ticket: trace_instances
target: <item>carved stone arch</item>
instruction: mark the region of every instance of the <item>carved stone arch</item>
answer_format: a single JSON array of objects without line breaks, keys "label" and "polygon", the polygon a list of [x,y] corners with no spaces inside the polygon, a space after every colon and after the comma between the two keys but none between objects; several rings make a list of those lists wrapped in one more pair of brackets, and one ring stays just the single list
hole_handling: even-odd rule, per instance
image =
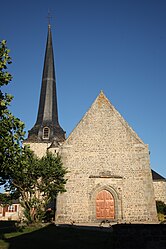
[{"label": "carved stone arch", "polygon": [[112,195],[114,202],[114,218],[113,220],[115,221],[119,219],[119,212],[118,212],[120,207],[119,206],[120,201],[119,200],[119,196],[117,192],[114,187],[108,185],[104,185],[98,184],[93,189],[90,194],[90,211],[91,215],[90,219],[97,222],[99,220],[96,217],[96,199],[97,195],[103,191],[107,191]]}]

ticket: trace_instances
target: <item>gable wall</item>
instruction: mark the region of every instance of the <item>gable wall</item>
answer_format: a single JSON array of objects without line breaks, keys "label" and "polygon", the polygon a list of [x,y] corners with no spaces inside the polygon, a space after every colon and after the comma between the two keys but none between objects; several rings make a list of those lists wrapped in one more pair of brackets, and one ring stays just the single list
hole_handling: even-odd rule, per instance
[{"label": "gable wall", "polygon": [[62,151],[62,156],[65,167],[67,167],[69,172],[67,177],[68,181],[66,187],[67,191],[65,194],[59,195],[57,203],[57,213],[56,220],[59,222],[69,221],[73,220],[77,222],[82,222],[95,221],[95,202],[96,194],[102,189],[108,189],[114,196],[116,204],[115,216],[116,220],[131,221],[156,221],[157,218],[154,198],[154,194],[149,159],[149,153],[148,148],[137,135],[128,125],[120,115],[103,95],[100,95],[69,137],[64,144]]}]

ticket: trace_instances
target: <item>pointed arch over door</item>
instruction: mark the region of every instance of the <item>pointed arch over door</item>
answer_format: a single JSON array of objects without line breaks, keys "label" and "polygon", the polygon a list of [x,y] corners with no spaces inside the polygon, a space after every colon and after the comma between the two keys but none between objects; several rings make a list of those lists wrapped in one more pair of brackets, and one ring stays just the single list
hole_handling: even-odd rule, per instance
[{"label": "pointed arch over door", "polygon": [[105,220],[115,219],[115,203],[113,195],[108,191],[107,190],[103,190],[99,192],[98,193],[96,197],[96,219]]}]

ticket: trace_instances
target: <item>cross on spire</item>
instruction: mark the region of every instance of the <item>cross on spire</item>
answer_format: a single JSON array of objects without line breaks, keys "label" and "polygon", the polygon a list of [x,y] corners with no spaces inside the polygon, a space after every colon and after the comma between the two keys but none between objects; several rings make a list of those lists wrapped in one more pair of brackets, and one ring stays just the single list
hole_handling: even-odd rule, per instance
[{"label": "cross on spire", "polygon": [[50,10],[48,10],[48,14],[46,18],[47,18],[48,22],[48,27],[51,27],[51,19],[56,17],[52,15],[51,14]]},{"label": "cross on spire", "polygon": [[50,25],[52,16],[50,12],[50,10],[48,10],[48,14],[47,16],[48,22],[49,27]]}]

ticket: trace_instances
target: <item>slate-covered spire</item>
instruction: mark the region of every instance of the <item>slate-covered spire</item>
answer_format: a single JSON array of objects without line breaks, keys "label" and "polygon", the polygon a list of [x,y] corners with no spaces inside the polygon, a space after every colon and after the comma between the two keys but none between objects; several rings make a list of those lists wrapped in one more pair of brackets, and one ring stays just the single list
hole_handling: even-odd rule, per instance
[{"label": "slate-covered spire", "polygon": [[60,127],[58,119],[57,97],[56,90],[56,82],[54,62],[54,58],[52,40],[52,38],[51,27],[49,23],[48,27],[48,31],[46,48],[45,55],[43,72],[42,79],[42,84],[41,89],[39,106],[38,111],[37,120],[34,126],[29,132],[27,141],[38,142],[51,142],[54,140],[61,142],[65,140],[65,133],[61,127]]}]

